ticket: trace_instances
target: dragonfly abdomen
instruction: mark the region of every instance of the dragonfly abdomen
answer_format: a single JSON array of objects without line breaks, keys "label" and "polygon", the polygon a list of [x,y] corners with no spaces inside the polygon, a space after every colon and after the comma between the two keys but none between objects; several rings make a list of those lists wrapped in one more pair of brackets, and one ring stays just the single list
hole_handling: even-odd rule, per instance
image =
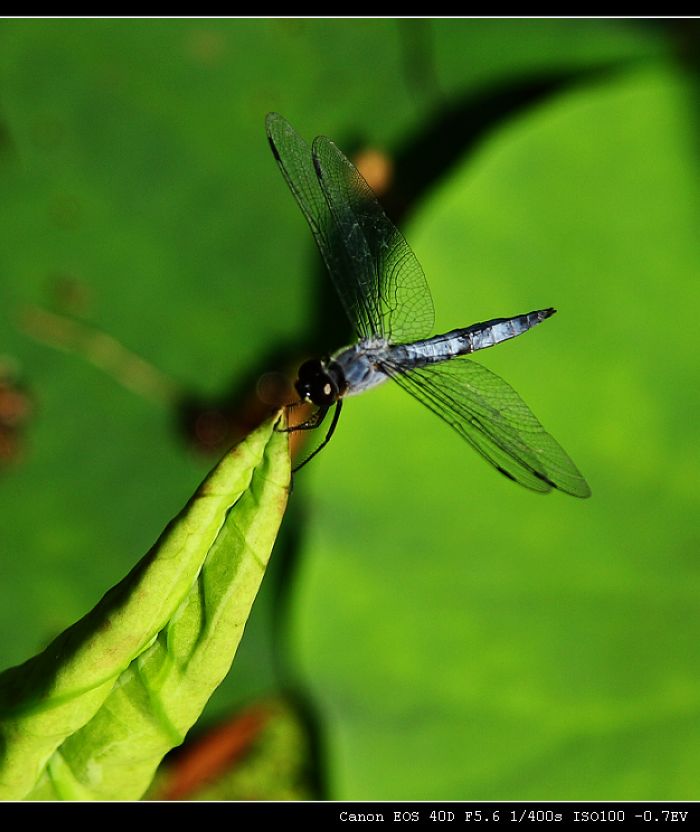
[{"label": "dragonfly abdomen", "polygon": [[456,329],[449,332],[409,344],[391,345],[392,358],[397,364],[409,367],[419,367],[444,361],[458,356],[470,354],[518,336],[554,314],[556,310],[549,308],[507,318],[501,318],[475,324],[466,328]]}]

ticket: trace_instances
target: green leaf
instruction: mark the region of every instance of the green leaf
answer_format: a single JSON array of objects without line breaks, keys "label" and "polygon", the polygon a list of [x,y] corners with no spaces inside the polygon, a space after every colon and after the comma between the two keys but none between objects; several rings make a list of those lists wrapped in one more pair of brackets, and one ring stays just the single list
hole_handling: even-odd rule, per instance
[{"label": "green leaf", "polygon": [[277,417],[266,422],[223,458],[201,485],[183,511],[169,524],[154,547],[88,614],[53,641],[40,655],[0,675],[1,799],[136,799],[146,790],[163,755],[182,740],[229,669],[262,578],[286,506],[290,474],[287,434],[273,430]]}]

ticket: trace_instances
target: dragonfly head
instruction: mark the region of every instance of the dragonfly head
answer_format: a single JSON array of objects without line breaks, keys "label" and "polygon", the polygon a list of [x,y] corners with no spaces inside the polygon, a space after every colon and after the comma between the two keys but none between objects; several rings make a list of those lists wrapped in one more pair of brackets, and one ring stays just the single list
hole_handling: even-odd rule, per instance
[{"label": "dragonfly head", "polygon": [[319,359],[312,359],[305,362],[300,366],[295,387],[301,399],[319,406],[327,407],[335,403],[341,397],[343,390],[342,379],[332,366],[328,367]]}]

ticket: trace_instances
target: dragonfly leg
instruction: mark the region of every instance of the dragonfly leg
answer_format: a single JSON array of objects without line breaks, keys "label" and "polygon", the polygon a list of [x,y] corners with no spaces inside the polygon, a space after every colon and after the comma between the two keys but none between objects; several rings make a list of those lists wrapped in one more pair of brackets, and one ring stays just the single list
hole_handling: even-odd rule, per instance
[{"label": "dragonfly leg", "polygon": [[[329,442],[334,432],[338,422],[342,406],[342,399],[337,399],[336,405],[332,420],[327,433],[324,439],[314,451],[293,469],[291,473],[295,473],[299,470],[318,454]],[[329,408],[325,408],[322,416],[318,423],[319,425],[327,413]]]},{"label": "dragonfly leg", "polygon": [[[300,424],[277,429],[281,432],[288,432],[290,433],[305,430],[312,430],[320,426],[328,412],[329,408],[327,407],[319,407],[309,418]],[[289,407],[294,407],[297,405],[292,405]]]}]

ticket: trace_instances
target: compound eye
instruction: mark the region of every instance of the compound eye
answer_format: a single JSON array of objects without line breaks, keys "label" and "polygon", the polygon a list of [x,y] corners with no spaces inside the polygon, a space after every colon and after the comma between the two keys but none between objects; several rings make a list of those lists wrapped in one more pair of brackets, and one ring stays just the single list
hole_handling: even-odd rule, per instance
[{"label": "compound eye", "polygon": [[327,406],[336,402],[340,394],[337,383],[320,360],[314,359],[304,362],[300,367],[298,373],[298,379],[295,385],[300,397],[319,406]]},{"label": "compound eye", "polygon": [[298,377],[301,379],[313,379],[323,375],[323,369],[321,363],[318,359],[309,359],[301,364],[298,371]]}]

